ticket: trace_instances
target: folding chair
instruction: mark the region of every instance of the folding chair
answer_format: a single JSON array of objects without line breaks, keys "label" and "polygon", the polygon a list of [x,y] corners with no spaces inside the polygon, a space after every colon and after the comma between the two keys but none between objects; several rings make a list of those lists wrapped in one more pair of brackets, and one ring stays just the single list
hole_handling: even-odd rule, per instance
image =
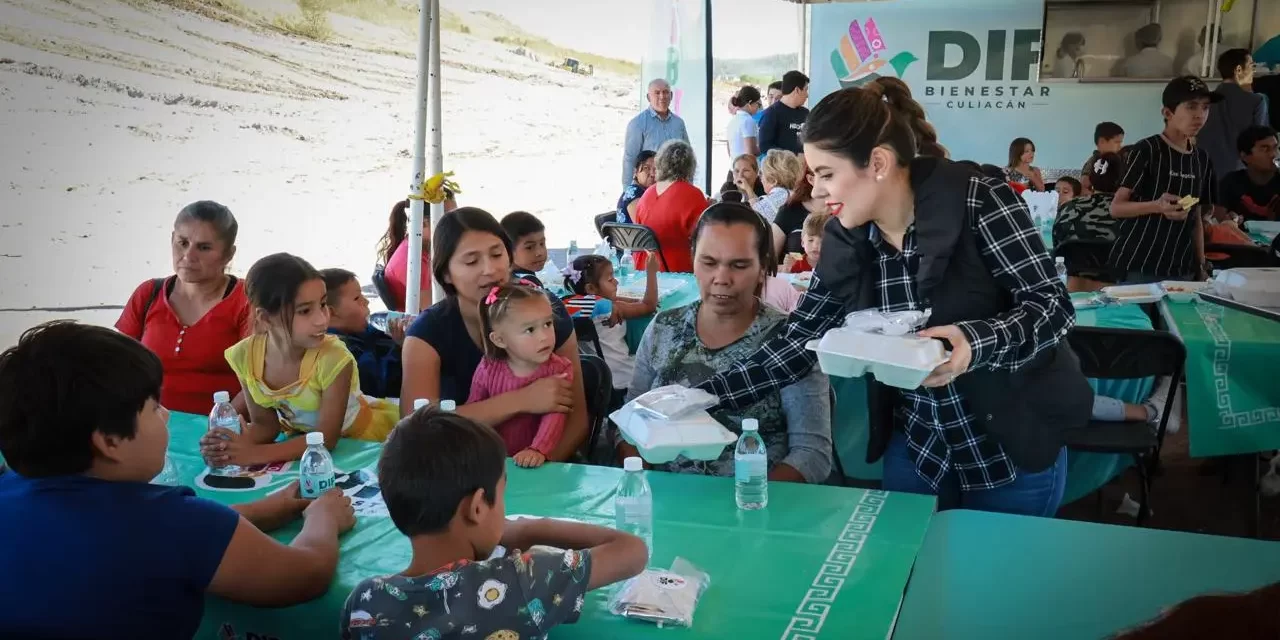
[{"label": "folding chair", "polygon": [[1236,268],[1248,268],[1271,267],[1280,265],[1280,261],[1272,250],[1262,247],[1239,244],[1209,244],[1204,247],[1206,256],[1217,254],[1224,257],[1209,259],[1215,269],[1222,270]]},{"label": "folding chair", "polygon": [[587,403],[589,434],[585,450],[578,451],[589,464],[600,464],[596,449],[600,433],[607,425],[613,390],[611,373],[605,361],[600,357],[590,354],[580,354],[584,388]]},{"label": "folding chair", "polygon": [[601,238],[607,240],[609,236],[605,233],[604,226],[607,223],[616,222],[617,218],[617,211],[608,211],[594,216],[594,224],[597,231]]},{"label": "folding chair", "polygon": [[[597,330],[592,318],[581,316],[572,316],[575,334],[578,338],[579,352],[585,354],[603,357],[603,353]],[[594,352],[584,349],[589,345],[594,348]]]},{"label": "folding chair", "polygon": [[376,265],[372,276],[372,280],[379,297],[388,310],[402,312],[404,311],[404,302],[398,299],[391,290],[385,278],[385,265]]},{"label": "folding chair", "polygon": [[1104,241],[1100,242],[1081,240],[1069,240],[1053,248],[1052,254],[1056,257],[1063,257],[1069,275],[1105,282],[1117,282],[1121,279],[1115,274],[1115,269],[1109,266],[1108,259],[1113,243]]},{"label": "folding chair", "polygon": [[1151,477],[1158,460],[1176,395],[1177,383],[1183,372],[1186,354],[1183,343],[1171,333],[1160,331],[1077,326],[1067,336],[1068,342],[1078,357],[1085,376],[1097,379],[1130,379],[1169,375],[1173,383],[1165,401],[1158,427],[1154,433],[1146,421],[1105,422],[1091,420],[1087,425],[1067,430],[1063,436],[1068,449],[1084,452],[1133,455],[1141,482],[1140,508],[1136,523],[1141,527],[1148,515]]},{"label": "folding chair", "polygon": [[663,271],[668,271],[667,263],[663,254],[655,233],[652,229],[643,225],[618,223],[614,222],[602,224],[602,229],[611,245],[619,250],[646,251],[653,251],[657,253]]}]

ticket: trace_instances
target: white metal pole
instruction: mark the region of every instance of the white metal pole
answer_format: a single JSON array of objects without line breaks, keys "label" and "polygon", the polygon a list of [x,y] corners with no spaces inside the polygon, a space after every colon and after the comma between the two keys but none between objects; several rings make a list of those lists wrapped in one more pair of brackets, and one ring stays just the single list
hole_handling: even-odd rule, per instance
[{"label": "white metal pole", "polygon": [[1205,77],[1212,77],[1217,67],[1218,43],[1218,36],[1223,16],[1221,12],[1222,0],[1215,0],[1209,22],[1206,27],[1206,44],[1202,67]]},{"label": "white metal pole", "polygon": [[[431,123],[430,176],[443,173],[442,121],[442,91],[440,33],[440,0],[425,0],[430,6],[429,25],[429,77],[428,88]],[[434,239],[435,229],[440,218],[444,213],[443,203],[432,204],[430,223]],[[432,302],[442,301],[445,296],[441,283],[432,278]]]},{"label": "white metal pole", "polygon": [[[428,48],[431,41],[430,30],[430,7],[434,0],[420,0],[419,5],[420,12],[418,34],[416,109],[414,123],[413,154],[413,176],[410,193],[417,193],[426,177],[425,138],[426,134],[428,69]],[[419,199],[410,199],[410,220],[406,242],[409,242],[405,312],[415,315],[421,307],[420,302],[421,292],[418,284],[421,280],[422,242],[422,232],[425,202]]]}]

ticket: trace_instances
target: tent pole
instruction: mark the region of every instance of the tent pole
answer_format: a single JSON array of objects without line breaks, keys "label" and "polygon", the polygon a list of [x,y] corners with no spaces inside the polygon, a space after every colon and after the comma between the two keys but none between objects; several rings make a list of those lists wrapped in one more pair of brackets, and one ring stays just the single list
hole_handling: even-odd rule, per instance
[{"label": "tent pole", "polygon": [[[419,0],[420,13],[418,31],[417,72],[417,93],[415,107],[413,149],[413,177],[409,193],[416,193],[427,176],[425,170],[426,159],[425,152],[426,119],[427,115],[428,51],[430,36],[430,6],[435,0]],[[405,307],[407,313],[416,314],[421,307],[420,300],[421,292],[416,283],[421,281],[422,236],[425,202],[418,199],[410,199],[410,219],[406,241],[409,245],[407,271],[407,281]]]},{"label": "tent pole", "polygon": [[[430,175],[436,175],[443,172],[442,122],[442,92],[440,32],[441,13],[440,0],[424,0],[429,6],[429,67],[428,98],[431,121]],[[443,203],[431,204],[431,226],[433,239],[436,225],[444,211]],[[440,282],[432,278],[432,300],[437,303],[445,298],[445,293]],[[409,282],[418,282],[411,278]]]},{"label": "tent pole", "polygon": [[713,26],[712,11],[713,0],[705,0],[704,8],[706,84],[705,143],[706,157],[702,159],[705,169],[705,177],[706,190],[708,194],[716,194],[716,182],[714,178],[713,163],[711,159],[714,154],[714,104],[715,99],[714,88],[715,75],[714,70]]}]

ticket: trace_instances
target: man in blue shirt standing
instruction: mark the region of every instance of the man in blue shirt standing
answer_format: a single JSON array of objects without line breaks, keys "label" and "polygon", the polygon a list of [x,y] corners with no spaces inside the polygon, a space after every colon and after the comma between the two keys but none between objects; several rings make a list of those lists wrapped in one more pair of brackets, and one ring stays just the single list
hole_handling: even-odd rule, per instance
[{"label": "man in blue shirt standing", "polygon": [[679,139],[689,143],[689,138],[684,121],[669,110],[674,96],[670,84],[665,80],[660,78],[649,82],[647,96],[650,107],[634,117],[627,126],[624,150],[622,183],[625,188],[633,182],[638,155],[644,150],[657,151],[664,142],[674,139]]}]

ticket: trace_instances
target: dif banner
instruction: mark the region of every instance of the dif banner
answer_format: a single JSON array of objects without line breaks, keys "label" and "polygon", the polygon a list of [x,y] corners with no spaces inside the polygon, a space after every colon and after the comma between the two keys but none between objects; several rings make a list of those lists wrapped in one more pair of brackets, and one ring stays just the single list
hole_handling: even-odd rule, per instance
[{"label": "dif banner", "polygon": [[954,158],[1005,166],[1010,142],[1017,137],[1028,137],[1037,144],[1036,164],[1044,169],[1079,170],[1093,149],[1092,131],[1097,123],[1112,120],[1125,128],[1129,142],[1157,133],[1163,126],[1160,111],[1160,97],[1165,81],[1130,83],[1082,83],[1072,80],[1039,82],[1038,78],[1044,3],[1024,0],[883,0],[879,2],[814,4],[811,25],[811,108],[826,94],[844,87],[859,86],[887,74],[904,80],[938,131],[940,141]]},{"label": "dif banner", "polygon": [[707,77],[707,56],[705,0],[653,0],[650,17],[649,40],[642,63],[639,109],[648,108],[646,93],[648,82],[661,77],[672,85],[673,95],[672,111],[683,119],[692,145],[700,162],[695,184],[706,191],[705,167],[711,156],[707,141],[707,119],[710,90]]}]

